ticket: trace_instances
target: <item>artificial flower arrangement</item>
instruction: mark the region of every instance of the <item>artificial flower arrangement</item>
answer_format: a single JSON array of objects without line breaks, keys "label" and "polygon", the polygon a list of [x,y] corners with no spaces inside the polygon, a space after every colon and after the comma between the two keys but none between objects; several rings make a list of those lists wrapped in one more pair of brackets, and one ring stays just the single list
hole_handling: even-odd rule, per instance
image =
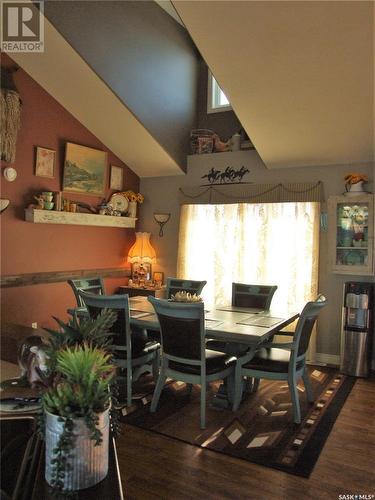
[{"label": "artificial flower arrangement", "polygon": [[366,183],[368,182],[368,178],[364,174],[358,173],[350,173],[344,176],[345,185],[347,188],[351,186],[360,182]]},{"label": "artificial flower arrangement", "polygon": [[126,200],[140,203],[143,203],[144,199],[144,197],[142,194],[133,192],[134,191],[129,190],[128,191],[121,193],[128,199]]},{"label": "artificial flower arrangement", "polygon": [[183,291],[176,292],[176,294],[172,295],[171,296],[171,301],[180,302],[190,302],[188,303],[197,302],[202,302],[202,297],[196,294],[192,294],[189,292]]}]

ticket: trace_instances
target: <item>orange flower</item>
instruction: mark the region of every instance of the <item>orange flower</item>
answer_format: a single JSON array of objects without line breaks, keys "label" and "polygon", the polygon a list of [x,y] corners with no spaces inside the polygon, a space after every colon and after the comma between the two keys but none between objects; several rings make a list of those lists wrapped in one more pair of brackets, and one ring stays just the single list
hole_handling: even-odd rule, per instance
[{"label": "orange flower", "polygon": [[127,191],[122,193],[128,200],[129,201],[134,201],[139,203],[143,203],[144,199],[144,197],[142,194],[133,192],[134,191],[129,190]]},{"label": "orange flower", "polygon": [[346,184],[353,185],[351,184],[356,184],[359,182],[364,182],[364,183],[368,182],[368,178],[364,174],[358,173],[349,173],[344,177],[345,183]]}]

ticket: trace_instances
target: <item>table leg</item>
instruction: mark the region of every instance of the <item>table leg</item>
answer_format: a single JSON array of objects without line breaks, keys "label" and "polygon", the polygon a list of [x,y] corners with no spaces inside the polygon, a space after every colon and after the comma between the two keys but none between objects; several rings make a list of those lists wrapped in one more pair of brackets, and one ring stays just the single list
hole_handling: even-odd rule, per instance
[{"label": "table leg", "polygon": [[[234,372],[229,376],[227,377],[219,387],[218,391],[214,396],[212,404],[214,407],[221,408],[231,409],[234,401],[235,385],[235,381]],[[243,384],[242,397],[242,402],[253,392],[255,387],[254,383],[254,379],[250,378],[244,377],[241,382]],[[226,346],[225,352],[230,351],[229,354],[234,354],[236,350],[236,355],[239,357],[244,354],[243,349],[243,344],[227,343]],[[258,347],[258,345],[247,350],[246,354],[253,353],[254,355]]]}]

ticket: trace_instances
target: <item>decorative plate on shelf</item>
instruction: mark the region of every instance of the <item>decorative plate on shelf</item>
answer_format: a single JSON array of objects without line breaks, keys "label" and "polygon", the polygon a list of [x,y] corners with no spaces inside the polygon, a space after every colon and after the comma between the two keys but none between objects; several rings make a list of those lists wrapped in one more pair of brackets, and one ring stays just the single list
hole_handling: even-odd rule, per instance
[{"label": "decorative plate on shelf", "polygon": [[346,265],[363,265],[363,262],[360,252],[353,251],[349,251],[346,256]]},{"label": "decorative plate on shelf", "polygon": [[122,213],[124,213],[127,211],[129,203],[126,197],[121,193],[114,193],[111,197],[108,203],[108,205],[112,206],[113,209]]}]

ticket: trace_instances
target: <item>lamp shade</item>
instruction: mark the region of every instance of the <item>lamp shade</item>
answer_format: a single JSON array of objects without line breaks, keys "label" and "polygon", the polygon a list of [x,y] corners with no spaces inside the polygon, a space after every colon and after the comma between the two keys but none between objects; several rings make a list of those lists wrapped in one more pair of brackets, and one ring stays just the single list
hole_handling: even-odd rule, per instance
[{"label": "lamp shade", "polygon": [[155,251],[150,242],[151,233],[143,232],[136,232],[136,240],[134,244],[130,249],[128,253],[128,262],[133,263],[139,262],[142,263],[149,263],[151,264],[156,262],[156,255]]}]

